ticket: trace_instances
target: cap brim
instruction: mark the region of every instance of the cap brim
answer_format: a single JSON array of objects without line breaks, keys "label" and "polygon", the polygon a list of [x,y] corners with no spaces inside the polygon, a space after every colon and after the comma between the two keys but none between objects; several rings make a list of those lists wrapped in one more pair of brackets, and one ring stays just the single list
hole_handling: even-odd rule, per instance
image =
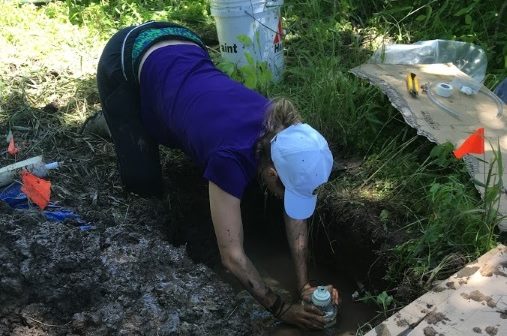
[{"label": "cap brim", "polygon": [[284,204],[285,210],[288,216],[294,219],[301,220],[309,218],[313,213],[315,209],[317,201],[317,196],[303,197],[294,193],[289,190],[285,189],[284,200]]}]

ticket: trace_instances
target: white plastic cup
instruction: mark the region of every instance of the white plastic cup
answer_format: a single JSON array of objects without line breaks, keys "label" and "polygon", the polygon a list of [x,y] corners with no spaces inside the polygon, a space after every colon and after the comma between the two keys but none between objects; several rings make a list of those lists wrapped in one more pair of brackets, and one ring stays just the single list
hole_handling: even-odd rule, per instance
[{"label": "white plastic cup", "polygon": [[[215,19],[221,54],[223,58],[239,66],[248,65],[245,53],[249,53],[255,61],[260,62],[266,61],[275,82],[281,79],[284,66],[283,47],[283,36],[281,10],[283,0],[268,1],[264,0],[211,0],[210,10]],[[247,36],[253,43],[249,46],[245,45],[237,38],[242,35]]]}]

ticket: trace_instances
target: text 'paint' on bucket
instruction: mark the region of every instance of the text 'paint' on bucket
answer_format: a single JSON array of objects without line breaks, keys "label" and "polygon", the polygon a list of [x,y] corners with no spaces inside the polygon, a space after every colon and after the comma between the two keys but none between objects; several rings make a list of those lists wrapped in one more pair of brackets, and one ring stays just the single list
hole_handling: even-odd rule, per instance
[{"label": "text 'paint' on bucket", "polygon": [[[223,58],[240,66],[247,64],[245,53],[249,53],[257,62],[266,62],[273,75],[273,80],[277,81],[281,79],[284,66],[283,47],[283,34],[281,12],[283,0],[274,1],[258,0],[211,0],[211,13],[215,18],[221,54]],[[249,46],[240,41],[240,36],[247,36],[252,42]]]}]

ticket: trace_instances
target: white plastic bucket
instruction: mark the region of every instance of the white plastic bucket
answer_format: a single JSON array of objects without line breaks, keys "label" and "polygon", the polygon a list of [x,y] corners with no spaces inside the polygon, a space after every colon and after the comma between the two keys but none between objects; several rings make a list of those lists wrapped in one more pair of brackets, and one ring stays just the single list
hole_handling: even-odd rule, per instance
[{"label": "white plastic bucket", "polygon": [[[248,64],[245,55],[247,52],[252,56],[254,60],[259,62],[266,61],[273,76],[273,80],[277,81],[281,79],[284,66],[284,59],[283,54],[281,8],[283,4],[283,0],[266,1],[267,0],[211,0],[211,13],[215,18],[221,54],[223,58],[240,66]],[[248,36],[253,43],[249,46],[244,45],[237,37],[243,35]]]}]

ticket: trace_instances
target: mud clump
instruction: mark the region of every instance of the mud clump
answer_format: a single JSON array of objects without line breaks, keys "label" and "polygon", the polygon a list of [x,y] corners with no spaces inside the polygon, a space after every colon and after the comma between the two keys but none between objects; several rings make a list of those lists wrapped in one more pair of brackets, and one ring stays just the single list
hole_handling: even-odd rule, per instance
[{"label": "mud clump", "polygon": [[447,287],[451,289],[456,289],[456,286],[454,282],[452,281],[446,283],[446,287]]},{"label": "mud clump", "polygon": [[439,334],[431,327],[429,326],[427,327],[425,327],[423,331],[425,336],[435,336]]},{"label": "mud clump", "polygon": [[476,290],[469,293],[471,294],[462,293],[461,296],[466,299],[469,300],[469,299],[478,302],[486,302],[487,306],[491,308],[495,308],[496,304],[492,298],[483,294],[480,291]]},{"label": "mud clump", "polygon": [[0,221],[0,267],[0,335],[112,335],[154,334],[163,335],[261,335],[271,316],[252,300],[237,300],[231,287],[221,281],[205,265],[193,263],[187,256],[183,248],[177,248],[160,239],[160,232],[142,223],[134,225],[128,223],[98,228],[92,231],[81,231],[71,223],[48,222],[36,211],[5,213]]},{"label": "mud clump", "polygon": [[497,335],[498,331],[498,328],[491,326],[489,326],[485,328],[485,331],[488,335],[493,336]]},{"label": "mud clump", "polygon": [[436,324],[440,322],[443,322],[445,325],[445,321],[449,321],[449,320],[443,313],[439,312],[430,312],[426,317],[425,319],[428,324]]}]

